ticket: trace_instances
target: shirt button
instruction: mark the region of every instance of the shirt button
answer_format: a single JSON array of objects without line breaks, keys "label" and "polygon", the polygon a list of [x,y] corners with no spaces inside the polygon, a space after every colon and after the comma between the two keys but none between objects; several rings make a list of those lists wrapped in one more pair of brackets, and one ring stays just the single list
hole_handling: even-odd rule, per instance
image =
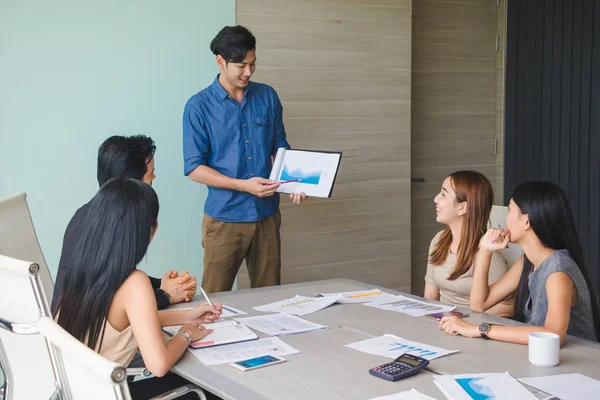
[{"label": "shirt button", "polygon": [[249,155],[248,160],[251,160],[253,158],[250,156]]},{"label": "shirt button", "polygon": [[254,174],[252,173],[250,173],[250,176],[254,176]]},{"label": "shirt button", "polygon": [[247,126],[244,122],[243,126],[246,127]]},{"label": "shirt button", "polygon": [[244,141],[246,142],[247,145],[249,142],[249,140]]}]

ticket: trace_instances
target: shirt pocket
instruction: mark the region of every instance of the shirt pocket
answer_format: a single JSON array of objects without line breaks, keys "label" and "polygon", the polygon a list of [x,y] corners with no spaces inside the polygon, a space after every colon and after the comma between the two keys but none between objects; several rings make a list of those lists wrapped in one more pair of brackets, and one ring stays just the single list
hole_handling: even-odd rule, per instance
[{"label": "shirt pocket", "polygon": [[266,113],[264,116],[255,119],[255,129],[259,137],[264,140],[265,144],[269,144],[273,141],[274,137],[274,118]]},{"label": "shirt pocket", "polygon": [[274,122],[274,118],[269,115],[264,116],[256,119],[256,127],[261,128],[270,128],[272,129]]}]

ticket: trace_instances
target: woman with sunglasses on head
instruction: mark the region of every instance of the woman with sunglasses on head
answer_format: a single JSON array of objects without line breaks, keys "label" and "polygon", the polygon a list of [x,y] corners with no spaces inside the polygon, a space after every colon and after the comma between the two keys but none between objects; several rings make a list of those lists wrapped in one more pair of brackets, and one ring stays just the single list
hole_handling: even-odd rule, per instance
[{"label": "woman with sunglasses on head", "polygon": [[[458,306],[468,307],[475,262],[478,256],[479,241],[486,231],[493,202],[493,193],[491,184],[485,176],[475,171],[456,171],[448,176],[443,182],[440,193],[434,199],[436,207],[436,222],[447,225],[445,230],[438,233],[432,240],[429,248],[424,297]],[[501,253],[495,253],[491,261],[489,276],[490,284],[502,277],[507,271],[507,262]],[[512,306],[508,304],[500,304],[485,311],[497,315],[512,315]]]},{"label": "woman with sunglasses on head", "polygon": [[[490,229],[482,239],[480,245],[480,257],[476,266],[471,293],[471,307],[473,311],[480,311],[492,306],[509,295],[516,294],[515,319],[529,326],[503,326],[486,324],[474,325],[452,317],[443,317],[439,327],[449,334],[471,337],[480,337],[515,343],[527,344],[530,332],[550,332],[559,335],[562,345],[567,334],[594,341],[600,337],[600,327],[598,306],[587,275],[585,262],[572,215],[565,193],[557,185],[547,182],[528,182],[520,185],[514,190],[506,220],[507,230]],[[487,277],[490,259],[493,253],[507,247],[509,242],[521,244],[524,253],[507,274],[494,284],[489,285]]]}]

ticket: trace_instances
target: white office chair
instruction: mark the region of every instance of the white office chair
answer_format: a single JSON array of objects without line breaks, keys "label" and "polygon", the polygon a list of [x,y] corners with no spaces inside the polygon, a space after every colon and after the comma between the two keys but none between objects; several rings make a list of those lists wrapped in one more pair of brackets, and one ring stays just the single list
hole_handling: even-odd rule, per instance
[{"label": "white office chair", "polygon": [[108,360],[98,354],[73,337],[49,317],[40,317],[37,323],[37,329],[60,353],[63,362],[65,374],[68,380],[71,399],[131,399],[126,380],[127,375],[125,368],[118,364]]},{"label": "white office chair", "polygon": [[[501,227],[506,228],[506,217],[508,214],[508,207],[502,206],[494,205],[491,210],[489,222],[491,227],[497,228],[499,224]],[[501,251],[503,255],[506,258],[509,269],[523,254],[523,251],[520,245],[512,243],[509,243],[508,248]]]},{"label": "white office chair", "polygon": [[44,295],[39,271],[39,267],[37,263],[23,261],[0,255],[0,366],[4,372],[5,385],[4,390],[6,400],[19,400],[61,398],[59,389],[65,383],[59,379],[59,372],[61,364],[59,357],[54,351],[50,351],[43,336],[37,332],[36,323],[41,315],[45,316],[49,315],[49,307]]},{"label": "white office chair", "polygon": [[[69,385],[70,393],[73,399],[99,400],[114,399],[132,399],[126,382],[127,372],[122,366],[106,359],[95,352],[73,337],[53,320],[47,317],[41,317],[37,324],[38,329],[45,338],[60,351]],[[201,400],[207,400],[204,391],[192,384],[186,385],[154,398],[158,400],[170,400],[190,392],[196,393]]]},{"label": "white office chair", "polygon": [[0,200],[0,238],[0,254],[21,260],[27,260],[36,263],[39,267],[39,271],[37,275],[40,277],[43,288],[43,293],[50,305],[53,294],[54,284],[50,274],[37,237],[26,199],[26,193],[20,193],[11,197]]}]

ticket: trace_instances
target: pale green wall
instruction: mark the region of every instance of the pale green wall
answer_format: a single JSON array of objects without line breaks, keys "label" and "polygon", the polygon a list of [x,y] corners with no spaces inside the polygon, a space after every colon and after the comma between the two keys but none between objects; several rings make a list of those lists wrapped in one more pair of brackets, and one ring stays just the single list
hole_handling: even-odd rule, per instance
[{"label": "pale green wall", "polygon": [[202,272],[201,219],[207,189],[183,176],[181,118],[184,105],[189,97],[212,82],[218,70],[208,44],[221,27],[235,23],[235,0],[138,0],[116,1],[60,0],[56,1],[0,0],[0,199],[25,190],[40,242],[53,276],[56,272],[64,230],[75,210],[90,199],[97,189],[96,172],[96,154],[98,145],[110,135],[143,133],[152,137],[157,143],[155,188],[160,200],[159,231],[148,252],[148,262],[143,261],[139,267],[152,275],[160,276],[169,268],[188,269],[200,277]]}]

